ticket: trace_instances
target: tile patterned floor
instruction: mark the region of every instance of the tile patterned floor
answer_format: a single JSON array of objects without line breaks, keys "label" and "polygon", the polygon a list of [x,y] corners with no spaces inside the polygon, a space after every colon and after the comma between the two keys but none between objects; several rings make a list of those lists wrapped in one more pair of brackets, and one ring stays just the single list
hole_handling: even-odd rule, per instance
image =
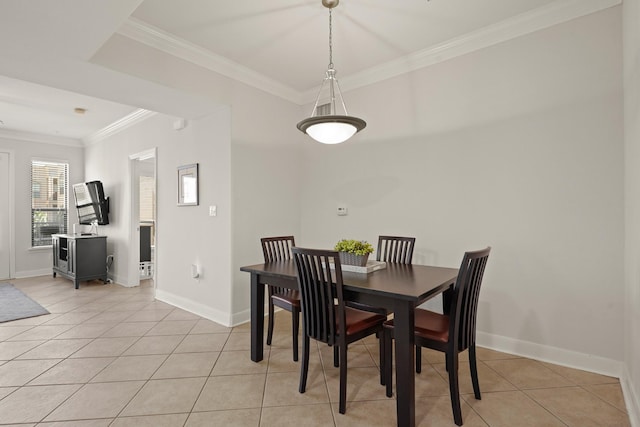
[{"label": "tile patterned floor", "polygon": [[[346,415],[338,414],[338,370],[332,366],[332,350],[324,346],[314,346],[306,394],[298,393],[299,364],[291,360],[290,313],[282,312],[277,315],[273,346],[265,348],[265,360],[259,364],[249,361],[249,325],[227,328],[154,299],[150,282],[133,289],[98,282],[84,283],[76,291],[70,281],[61,278],[42,277],[9,281],[47,308],[52,314],[0,324],[0,425],[94,427],[155,426],[395,426],[395,400],[386,398],[377,373],[377,344],[374,337],[349,347],[348,401]],[[468,427],[575,426],[630,426],[618,379],[608,377],[479,348],[479,374],[483,400],[474,400],[464,352],[461,356],[461,384],[464,425]],[[453,426],[443,355],[425,350],[423,354],[423,372],[416,377],[416,424],[420,426]]]}]

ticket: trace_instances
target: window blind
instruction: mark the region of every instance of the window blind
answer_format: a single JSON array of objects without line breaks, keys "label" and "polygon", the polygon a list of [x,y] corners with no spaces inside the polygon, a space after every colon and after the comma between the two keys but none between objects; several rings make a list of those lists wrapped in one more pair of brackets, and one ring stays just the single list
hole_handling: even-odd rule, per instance
[{"label": "window blind", "polygon": [[154,217],[155,209],[155,177],[140,176],[140,222],[152,222],[156,219]]},{"label": "window blind", "polygon": [[151,226],[151,246],[155,245],[155,209],[156,205],[155,184],[155,177],[151,176],[140,176],[139,186],[140,206],[140,224]]},{"label": "window blind", "polygon": [[67,233],[68,215],[68,164],[33,160],[31,167],[31,247],[47,246],[52,244],[51,235]]}]

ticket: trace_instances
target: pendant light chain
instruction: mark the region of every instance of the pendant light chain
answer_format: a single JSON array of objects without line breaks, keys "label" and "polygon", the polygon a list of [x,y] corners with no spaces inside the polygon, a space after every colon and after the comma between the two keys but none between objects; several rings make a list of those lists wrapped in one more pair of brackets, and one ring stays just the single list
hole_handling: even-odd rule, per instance
[{"label": "pendant light chain", "polygon": [[[316,98],[311,116],[299,122],[297,128],[315,140],[325,144],[338,144],[347,140],[366,127],[366,122],[358,117],[349,116],[341,92],[333,62],[332,8],[338,5],[339,0],[322,0],[322,5],[329,9],[329,63],[326,74]],[[320,110],[318,105],[325,85],[328,85],[329,93],[329,98],[327,103],[321,106],[322,113],[318,114]],[[339,114],[335,106],[338,101],[344,111],[343,115]]]},{"label": "pendant light chain", "polygon": [[329,12],[329,68],[331,69],[333,68],[332,53],[332,10],[330,7]]},{"label": "pendant light chain", "polygon": [[329,12],[329,64],[328,68],[327,75],[329,79],[329,102],[330,110],[329,115],[336,115],[335,96],[335,89],[334,85],[336,80],[335,79],[335,71],[333,66],[332,55],[332,10],[330,7]]}]

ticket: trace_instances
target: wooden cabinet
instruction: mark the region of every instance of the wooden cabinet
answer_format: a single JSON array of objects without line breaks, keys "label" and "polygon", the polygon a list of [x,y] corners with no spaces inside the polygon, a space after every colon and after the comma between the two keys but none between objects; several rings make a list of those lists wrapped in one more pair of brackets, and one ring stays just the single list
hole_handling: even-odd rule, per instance
[{"label": "wooden cabinet", "polygon": [[78,289],[80,281],[86,281],[96,279],[100,279],[107,283],[106,252],[106,236],[86,235],[75,235],[57,234],[52,236],[53,254],[53,278],[58,274],[74,282],[76,290]]}]

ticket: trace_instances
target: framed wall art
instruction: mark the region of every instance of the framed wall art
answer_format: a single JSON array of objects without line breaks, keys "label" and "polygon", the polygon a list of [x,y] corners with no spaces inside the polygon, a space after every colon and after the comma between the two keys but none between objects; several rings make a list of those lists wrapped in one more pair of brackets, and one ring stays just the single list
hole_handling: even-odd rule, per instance
[{"label": "framed wall art", "polygon": [[178,206],[195,206],[199,204],[198,197],[198,163],[187,165],[178,167]]}]

